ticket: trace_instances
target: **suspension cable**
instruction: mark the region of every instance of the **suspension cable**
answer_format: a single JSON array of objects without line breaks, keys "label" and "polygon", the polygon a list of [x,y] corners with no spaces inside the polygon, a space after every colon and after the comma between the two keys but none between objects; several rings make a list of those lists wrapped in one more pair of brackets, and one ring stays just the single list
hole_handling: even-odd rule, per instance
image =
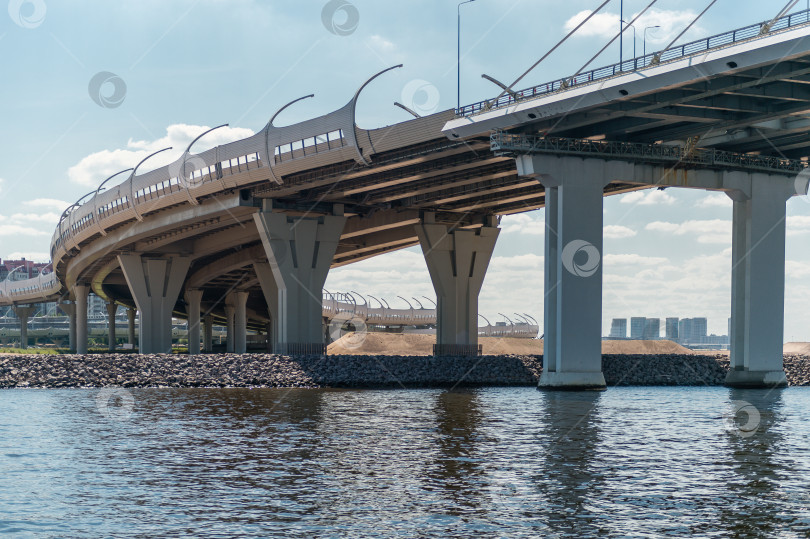
[{"label": "suspension cable", "polygon": [[492,104],[496,103],[502,96],[513,91],[513,87],[517,84],[562,44],[608,4],[611,0],[605,0],[602,4],[593,11],[544,55],[528,69],[513,82],[505,88],[503,90],[497,97],[487,103],[486,108],[491,108]]},{"label": "suspension cable", "polygon": [[[656,65],[660,62],[662,55],[674,45],[697,21],[699,19],[715,4],[717,0],[712,0],[706,8],[692,20],[688,26],[674,39],[662,50],[654,54],[653,58],[650,63],[652,65]],[[794,0],[794,4],[797,0]]]},{"label": "suspension cable", "polygon": [[763,26],[760,32],[760,34],[768,33],[775,22],[782,17],[799,2],[796,0],[788,1],[788,2],[776,16],[772,20],[765,24]]},{"label": "suspension cable", "polygon": [[595,55],[582,66],[570,79],[574,79],[592,62],[599,56],[624,32],[626,28],[633,25],[636,21],[639,18],[651,7],[657,2],[657,0],[653,0],[626,25],[622,27],[621,31],[617,34]]}]

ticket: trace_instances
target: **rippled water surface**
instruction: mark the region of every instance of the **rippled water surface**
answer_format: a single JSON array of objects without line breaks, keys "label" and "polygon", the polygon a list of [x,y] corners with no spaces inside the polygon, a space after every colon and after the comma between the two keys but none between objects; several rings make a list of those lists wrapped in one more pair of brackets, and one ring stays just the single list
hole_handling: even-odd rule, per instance
[{"label": "rippled water surface", "polygon": [[810,390],[746,391],[717,388],[614,388],[602,393],[543,393],[529,387],[462,391],[426,390],[356,391],[319,390],[143,389],[99,394],[99,390],[0,390],[0,535],[48,537],[524,537],[531,536],[598,537],[626,536],[807,537],[810,525]]}]

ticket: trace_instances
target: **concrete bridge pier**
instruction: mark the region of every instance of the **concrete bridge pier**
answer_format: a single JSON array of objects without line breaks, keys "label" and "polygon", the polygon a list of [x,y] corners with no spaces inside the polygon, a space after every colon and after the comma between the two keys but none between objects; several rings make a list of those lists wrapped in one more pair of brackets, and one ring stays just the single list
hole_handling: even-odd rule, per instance
[{"label": "concrete bridge pier", "polygon": [[[324,353],[324,340],[322,330],[322,290],[345,224],[342,205],[336,204],[332,215],[313,217],[300,217],[274,212],[268,207],[253,215],[268,259],[277,290],[277,303],[274,338],[278,342],[276,351],[280,353]],[[265,291],[265,297],[273,295]]]},{"label": "concrete bridge pier", "polygon": [[127,308],[128,334],[128,344],[134,347],[136,345],[135,328],[136,309],[132,308]]},{"label": "concrete bridge pier", "polygon": [[155,258],[134,254],[118,255],[118,259],[133,298],[140,313],[139,353],[170,353],[172,341],[172,314],[190,263],[189,257],[167,256]]},{"label": "concrete bridge pier", "polygon": [[246,352],[246,336],[247,328],[246,305],[248,297],[248,291],[237,290],[229,293],[226,299],[226,312],[229,305],[232,311],[228,315],[229,320],[228,333],[228,342],[232,352],[242,354]]},{"label": "concrete bridge pier", "polygon": [[34,306],[24,306],[14,305],[13,310],[20,323],[20,347],[24,349],[28,349],[28,319],[34,311]]},{"label": "concrete bridge pier", "polygon": [[732,268],[732,296],[730,369],[725,384],[732,387],[779,387],[787,385],[783,364],[783,342],[784,322],[786,202],[795,192],[794,179],[758,174],[740,174],[740,188],[726,193],[733,199]]},{"label": "concrete bridge pier", "polygon": [[545,186],[544,321],[544,367],[538,387],[550,389],[604,389],[606,385],[601,366],[602,255],[603,249],[603,189],[610,181],[611,174],[605,162],[596,160],[522,156],[517,159],[518,175],[536,177]]},{"label": "concrete bridge pier", "polygon": [[203,320],[204,325],[203,330],[203,352],[212,352],[213,348],[213,317],[211,314],[207,314]]},{"label": "concrete bridge pier", "polygon": [[200,312],[203,293],[203,289],[188,289],[185,294],[185,298],[187,305],[188,337],[188,353],[192,355],[200,353]]},{"label": "concrete bridge pier", "polygon": [[75,349],[77,354],[86,354],[88,350],[88,329],[87,325],[88,311],[88,296],[90,289],[89,285],[85,284],[76,284],[73,288],[73,292],[75,299],[75,315],[76,321],[75,325],[76,331],[75,342],[76,344]]},{"label": "concrete bridge pier", "polygon": [[499,232],[495,217],[487,217],[487,226],[475,229],[454,229],[448,225],[435,223],[433,214],[427,213],[423,223],[416,225],[416,230],[437,298],[437,336],[434,351],[435,355],[478,355],[478,297]]},{"label": "concrete bridge pier", "polygon": [[76,307],[75,303],[70,303],[63,301],[58,303],[58,307],[68,316],[69,326],[69,351],[76,352]]},{"label": "concrete bridge pier", "polygon": [[253,266],[261,287],[267,305],[270,322],[267,328],[267,334],[268,352],[272,352],[278,350],[277,330],[278,310],[278,288],[276,284],[272,269],[269,263],[265,262],[255,262]]},{"label": "concrete bridge pier", "polygon": [[108,314],[108,350],[114,352],[116,348],[116,335],[115,318],[118,306],[113,302],[107,302],[106,307]]},{"label": "concrete bridge pier", "polygon": [[234,329],[235,307],[233,304],[225,304],[224,309],[226,317],[226,353],[234,353],[235,348]]}]

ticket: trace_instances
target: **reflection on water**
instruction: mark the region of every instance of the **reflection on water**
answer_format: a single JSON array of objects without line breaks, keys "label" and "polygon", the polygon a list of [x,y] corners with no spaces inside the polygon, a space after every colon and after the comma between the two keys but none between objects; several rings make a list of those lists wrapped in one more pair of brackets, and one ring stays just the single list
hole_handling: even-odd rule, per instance
[{"label": "reflection on water", "polygon": [[0,391],[0,534],[45,537],[145,537],[168,536],[231,537],[488,537],[725,536],[802,537],[810,534],[810,443],[810,391],[798,388],[770,391],[674,388],[618,388],[603,392],[540,392],[526,387],[454,391],[432,390],[372,391],[206,389],[135,389],[132,415],[102,413],[96,401],[98,390]]}]

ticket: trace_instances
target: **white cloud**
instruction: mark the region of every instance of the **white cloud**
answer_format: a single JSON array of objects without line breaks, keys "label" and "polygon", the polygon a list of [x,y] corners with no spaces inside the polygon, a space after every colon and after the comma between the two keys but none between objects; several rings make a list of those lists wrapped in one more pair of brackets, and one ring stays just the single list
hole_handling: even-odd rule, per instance
[{"label": "white cloud", "polygon": [[50,198],[38,198],[31,200],[23,202],[23,205],[34,207],[53,208],[61,212],[71,204],[62,200]]},{"label": "white cloud", "polygon": [[800,262],[796,261],[786,260],[785,265],[786,276],[789,278],[795,278],[804,279],[810,276],[810,264],[804,262]]},{"label": "white cloud", "polygon": [[373,35],[367,40],[368,45],[373,51],[383,53],[390,53],[395,52],[397,48],[395,44],[390,41],[379,35]]},{"label": "white cloud", "polygon": [[0,236],[48,236],[52,234],[32,227],[27,227],[14,224],[0,224]]},{"label": "white cloud", "polygon": [[518,234],[539,235],[543,235],[545,226],[544,219],[540,214],[536,219],[525,213],[505,216],[501,220],[500,225],[502,233],[509,234],[514,233]]},{"label": "white cloud", "polygon": [[[154,169],[172,162],[179,157],[191,141],[210,127],[181,124],[174,124],[167,127],[167,136],[151,141],[130,139],[125,148],[95,152],[83,158],[68,170],[68,178],[74,183],[92,187],[97,186],[106,178],[117,172],[134,166],[151,153],[169,147],[174,149],[156,156],[139,169],[139,173]],[[192,150],[197,153],[214,146],[245,138],[254,134],[250,129],[242,128],[223,127],[212,132],[196,143]]]},{"label": "white cloud", "polygon": [[676,199],[664,191],[657,189],[641,191],[634,191],[620,196],[620,202],[627,204],[650,205],[672,205]]},{"label": "white cloud", "polygon": [[31,261],[43,263],[50,262],[50,257],[49,253],[39,252],[21,252],[13,252],[8,254],[5,258],[11,260],[18,260],[24,258]]},{"label": "white cloud", "polygon": [[713,193],[699,200],[695,205],[696,207],[705,208],[714,208],[718,207],[729,208],[733,207],[733,201],[724,193]]},{"label": "white cloud", "polygon": [[793,216],[787,216],[786,225],[788,235],[795,235],[804,234],[810,232],[810,216],[797,215]]},{"label": "white cloud", "polygon": [[603,234],[605,238],[615,239],[619,239],[631,237],[636,236],[637,233],[632,229],[628,227],[620,225],[606,225],[603,230]]},{"label": "white cloud", "polygon": [[0,193],[2,193],[2,186],[5,180],[2,178],[0,178]]},{"label": "white cloud", "polygon": [[16,222],[33,222],[35,223],[40,222],[53,224],[57,224],[59,219],[60,215],[52,212],[47,212],[45,213],[18,213],[11,215],[10,220]]},{"label": "white cloud", "polygon": [[636,254],[605,254],[604,261],[606,266],[622,265],[627,266],[660,266],[669,262],[668,258],[660,257],[647,257]]},{"label": "white cloud", "polygon": [[731,227],[732,223],[730,220],[712,219],[714,220],[689,220],[682,223],[677,223],[661,221],[655,221],[650,223],[645,226],[646,230],[680,236],[687,235],[697,235],[697,243],[708,244],[727,244],[731,242],[732,232]]},{"label": "white cloud", "polygon": [[[645,28],[649,28],[646,33],[647,53],[654,52],[650,45],[666,45],[682,31],[698,14],[690,10],[668,10],[650,9],[634,23],[638,45],[637,55],[641,56]],[[606,39],[610,39],[618,34],[620,17],[619,13],[602,12],[593,16],[575,35],[583,37],[598,37]],[[583,10],[568,19],[564,24],[565,31],[569,32],[593,12],[590,10]],[[693,36],[706,35],[706,30],[696,24],[685,35],[684,39],[689,39]],[[633,31],[632,27],[625,30],[625,39],[632,40]],[[634,13],[625,17],[625,21],[630,22],[638,13]]]}]

